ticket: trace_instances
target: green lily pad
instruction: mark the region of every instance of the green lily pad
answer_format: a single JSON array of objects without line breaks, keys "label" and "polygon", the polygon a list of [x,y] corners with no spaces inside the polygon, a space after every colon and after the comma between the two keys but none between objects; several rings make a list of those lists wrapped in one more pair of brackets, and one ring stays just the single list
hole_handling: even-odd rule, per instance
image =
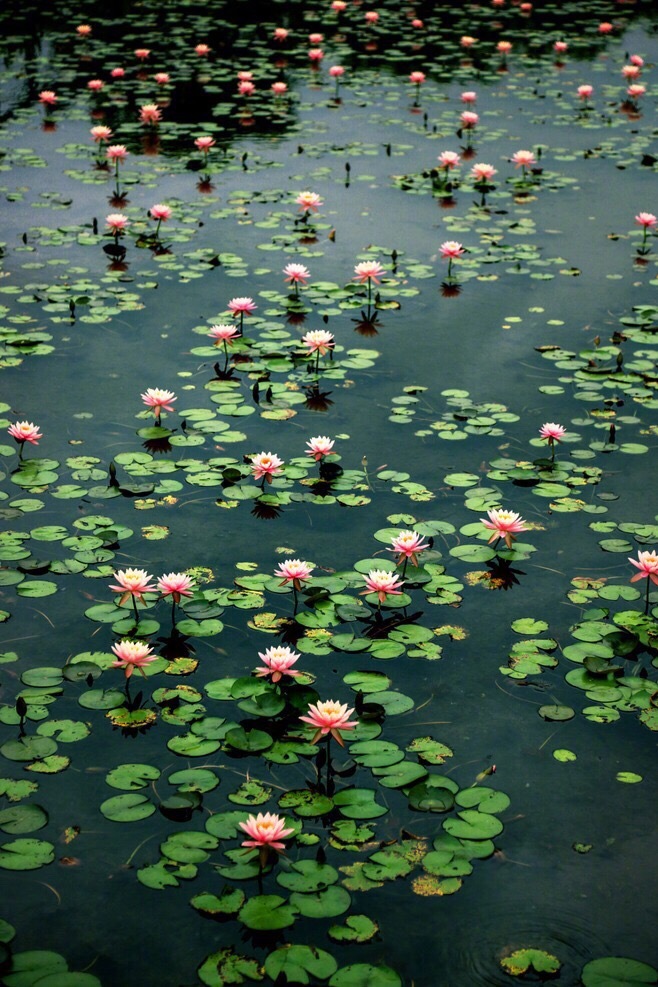
[{"label": "green lily pad", "polygon": [[619,957],[604,957],[589,962],[582,968],[581,979],[584,987],[626,987],[626,985],[649,984],[656,984],[658,980],[658,970],[651,966],[642,962],[627,958]]},{"label": "green lily pad", "polygon": [[512,976],[520,976],[531,970],[540,975],[555,975],[562,965],[558,958],[542,950],[531,948],[522,948],[515,951],[500,960],[502,968]]},{"label": "green lily pad", "polygon": [[54,846],[50,843],[32,838],[18,839],[0,846],[0,867],[9,870],[34,870],[51,863],[54,859]]},{"label": "green lily pad", "polygon": [[284,899],[277,895],[256,895],[247,901],[238,914],[238,919],[248,928],[260,931],[270,931],[288,928],[293,924],[298,913],[295,908],[288,904]]},{"label": "green lily pad", "polygon": [[230,947],[226,947],[216,952],[211,954],[202,962],[197,971],[199,979],[207,987],[224,987],[228,984],[241,984],[247,979],[257,981],[262,979],[259,962],[255,959],[238,954]]},{"label": "green lily pad", "polygon": [[402,981],[398,974],[391,968],[383,964],[375,966],[367,963],[356,963],[341,968],[330,978],[329,987],[402,987]]},{"label": "green lily pad", "polygon": [[133,791],[150,786],[151,782],[157,780],[160,776],[160,769],[147,764],[125,763],[111,770],[106,777],[106,783],[112,787],[126,791]]},{"label": "green lily pad", "polygon": [[336,942],[351,942],[360,943],[367,942],[374,938],[379,931],[379,926],[367,916],[358,914],[348,916],[344,925],[331,925],[328,931],[329,938]]},{"label": "green lily pad", "polygon": [[101,804],[100,810],[105,817],[115,822],[134,822],[147,818],[155,812],[155,806],[146,796],[138,794],[127,794],[110,798]]},{"label": "green lily pad", "polygon": [[281,947],[268,955],[265,961],[265,972],[270,979],[275,981],[283,974],[285,978],[284,983],[307,984],[313,984],[318,980],[327,980],[336,970],[338,965],[334,958],[327,952],[319,948],[300,945],[289,944]]},{"label": "green lily pad", "polygon": [[468,839],[476,840],[492,839],[503,831],[503,824],[493,816],[476,810],[467,809],[458,813],[458,818],[447,819],[443,824],[443,830],[459,839]]}]

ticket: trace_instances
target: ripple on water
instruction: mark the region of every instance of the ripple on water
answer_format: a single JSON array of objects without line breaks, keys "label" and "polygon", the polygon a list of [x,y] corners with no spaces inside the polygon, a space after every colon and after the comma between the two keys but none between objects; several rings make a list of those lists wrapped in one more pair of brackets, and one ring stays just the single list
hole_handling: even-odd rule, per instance
[{"label": "ripple on water", "polygon": [[[562,964],[557,978],[549,980],[563,987],[575,987],[581,983],[580,976],[584,964],[593,958],[610,954],[610,948],[582,914],[582,901],[576,901],[573,908],[563,901],[553,903],[547,899],[538,903],[533,910],[518,914],[518,899],[506,894],[501,885],[500,895],[475,917],[470,915],[471,935],[445,935],[441,943],[438,965],[443,972],[432,975],[431,980],[415,980],[415,987],[508,987],[517,980],[501,968],[500,961],[516,950],[530,947],[542,950],[556,957]],[[539,982],[540,978],[530,973],[517,982]]]}]

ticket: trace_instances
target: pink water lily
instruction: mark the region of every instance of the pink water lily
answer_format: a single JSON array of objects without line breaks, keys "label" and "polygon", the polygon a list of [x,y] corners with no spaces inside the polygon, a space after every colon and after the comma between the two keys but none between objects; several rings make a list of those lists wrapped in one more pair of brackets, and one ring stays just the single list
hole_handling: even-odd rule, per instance
[{"label": "pink water lily", "polygon": [[109,140],[113,133],[110,127],[103,125],[96,125],[89,130],[94,142],[99,143]]},{"label": "pink water lily", "polygon": [[49,107],[53,106],[58,102],[58,98],[55,92],[50,90],[42,90],[39,94],[38,98],[40,102],[44,105]]},{"label": "pink water lily", "polygon": [[439,167],[445,170],[446,174],[450,170],[459,166],[461,162],[459,154],[452,151],[443,151],[438,157]]},{"label": "pink water lily", "polygon": [[208,44],[204,43],[198,43],[194,49],[196,54],[201,57],[207,57],[212,50]]},{"label": "pink water lily", "polygon": [[215,146],[216,142],[215,139],[209,136],[201,136],[197,138],[194,141],[196,148],[206,154],[211,147]]},{"label": "pink water lily", "polygon": [[536,163],[536,158],[533,152],[526,150],[519,150],[513,154],[511,159],[514,163],[516,167],[521,167],[525,176],[526,168],[530,167]]},{"label": "pink water lily", "polygon": [[528,530],[526,522],[522,519],[518,513],[512,512],[502,509],[492,509],[487,512],[488,516],[488,520],[481,518],[482,524],[493,532],[488,542],[489,544],[503,538],[507,547],[511,549],[516,534]]},{"label": "pink water lily", "polygon": [[316,353],[323,356],[335,346],[333,334],[325,330],[311,330],[302,337],[302,341],[308,348],[310,354]]},{"label": "pink water lily", "polygon": [[384,603],[389,595],[402,595],[403,580],[396,573],[386,570],[370,570],[368,574],[363,576],[367,587],[361,591],[360,595],[366,595],[372,593],[376,594],[378,598],[379,604]]},{"label": "pink water lily", "polygon": [[287,91],[288,87],[286,83],[282,81],[276,81],[271,84],[271,89],[275,96],[280,96],[284,95]]},{"label": "pink water lily", "polygon": [[658,554],[655,549],[650,551],[638,551],[638,556],[637,560],[628,557],[628,561],[639,570],[631,577],[631,583],[638,581],[642,579],[646,579],[645,613],[648,613],[649,601],[649,596],[651,584],[658,585]]},{"label": "pink water lily", "polygon": [[159,85],[163,86],[169,84],[171,80],[169,73],[163,72],[155,73],[153,77],[155,82]]},{"label": "pink water lily", "polygon": [[589,84],[581,84],[577,89],[577,93],[580,99],[585,103],[586,103],[592,95],[594,91],[594,87]]},{"label": "pink water lily", "polygon": [[87,24],[81,24],[76,27],[76,31],[79,36],[83,38],[88,37],[92,33],[92,29],[91,25]]},{"label": "pink water lily", "polygon": [[171,595],[173,603],[179,603],[182,597],[186,597],[190,598],[193,596],[194,580],[189,576],[182,572],[171,572],[162,576],[158,579],[157,587],[163,598]]},{"label": "pink water lily", "polygon": [[303,191],[297,196],[295,200],[302,212],[306,213],[317,212],[323,204],[323,201],[318,193],[307,191]]},{"label": "pink water lily", "polygon": [[90,91],[95,92],[99,92],[103,89],[104,85],[103,80],[99,79],[92,79],[87,82],[87,87]]},{"label": "pink water lily", "polygon": [[358,721],[350,721],[349,717],[354,712],[354,708],[348,708],[347,704],[341,704],[333,700],[319,701],[315,704],[309,704],[307,715],[301,716],[300,720],[316,728],[316,732],[311,741],[312,745],[322,736],[331,736],[343,747],[344,743],[340,730],[352,730],[358,726]]},{"label": "pink water lily", "polygon": [[281,42],[287,39],[289,32],[286,28],[282,27],[276,27],[273,32],[273,37],[275,41]]},{"label": "pink water lily", "polygon": [[215,345],[222,343],[232,345],[234,339],[239,337],[239,331],[236,326],[229,324],[217,324],[210,327],[209,334],[215,341]]},{"label": "pink water lily", "polygon": [[439,246],[441,257],[448,260],[448,277],[450,279],[453,261],[463,255],[464,251],[462,244],[456,241],[445,241]]},{"label": "pink water lily", "polygon": [[566,433],[566,428],[559,424],[550,422],[547,422],[542,425],[539,431],[540,437],[547,440],[549,444],[560,441]]},{"label": "pink water lily", "polygon": [[308,448],[305,452],[305,454],[313,457],[317,463],[325,457],[333,454],[333,447],[336,440],[332,440],[327,436],[316,436],[307,441]]},{"label": "pink water lily", "polygon": [[133,602],[137,601],[144,602],[144,593],[155,591],[155,587],[152,583],[153,576],[147,573],[145,569],[131,568],[114,572],[115,584],[110,584],[109,588],[113,591],[121,594],[117,605],[122,606],[128,599],[132,598]]},{"label": "pink water lily", "polygon": [[125,69],[122,67],[115,67],[111,70],[110,74],[113,79],[119,79],[124,78],[125,74]]},{"label": "pink water lily", "polygon": [[271,483],[274,476],[280,475],[283,471],[284,461],[280,459],[277,455],[270,452],[262,452],[251,457],[251,467],[255,481],[261,479],[265,482]]},{"label": "pink water lily", "polygon": [[240,327],[242,330],[243,321],[245,315],[250,315],[256,310],[257,306],[251,297],[240,296],[232,299],[228,303],[227,308],[234,317],[240,317]]},{"label": "pink water lily", "polygon": [[299,285],[306,285],[310,275],[308,268],[304,265],[296,263],[288,263],[283,271],[285,278],[284,280],[294,287],[296,295],[299,289]]},{"label": "pink water lily", "polygon": [[27,421],[22,421],[11,424],[8,428],[7,431],[21,447],[21,452],[25,441],[36,446],[39,439],[43,437],[37,425]]},{"label": "pink water lily", "polygon": [[158,203],[152,206],[149,211],[152,218],[162,221],[166,221],[171,218],[172,210],[168,205]]},{"label": "pink water lily", "polygon": [[273,683],[278,683],[285,674],[293,678],[301,675],[300,671],[292,668],[301,655],[288,647],[278,646],[273,646],[258,654],[264,665],[254,670],[255,677],[270,677]]},{"label": "pink water lily", "polygon": [[273,813],[259,813],[255,816],[250,814],[245,822],[240,822],[239,825],[251,839],[242,842],[242,846],[264,850],[266,859],[268,850],[283,851],[286,845],[281,841],[294,832],[294,828],[285,826],[285,820]]},{"label": "pink water lily", "polygon": [[430,547],[428,543],[423,541],[423,536],[414,531],[408,530],[404,530],[392,539],[389,551],[398,553],[397,563],[410,561],[416,568],[419,564],[418,559],[418,554]]},{"label": "pink water lily", "polygon": [[378,261],[364,261],[355,265],[354,270],[354,280],[356,280],[361,284],[368,282],[372,282],[376,284],[380,283],[380,279],[386,272],[384,267]]},{"label": "pink water lily", "polygon": [[160,122],[162,118],[161,111],[157,104],[153,103],[147,103],[140,107],[139,115],[140,123],[148,125],[154,125]]},{"label": "pink water lily", "polygon": [[622,66],[621,73],[626,80],[634,80],[638,78],[641,74],[641,70],[640,66],[633,64],[630,64]]},{"label": "pink water lily", "polygon": [[641,84],[636,83],[629,85],[626,91],[629,98],[634,101],[638,99],[646,94],[646,87]]},{"label": "pink water lily", "polygon": [[107,216],[105,222],[111,233],[116,238],[124,233],[129,224],[128,218],[124,215],[120,213],[114,213]]},{"label": "pink water lily", "polygon": [[141,62],[147,59],[151,53],[151,50],[146,48],[138,48],[133,51],[135,55]]},{"label": "pink water lily", "polygon": [[134,670],[138,669],[145,678],[147,676],[143,669],[159,657],[153,653],[151,648],[145,643],[126,639],[114,644],[111,648],[118,660],[112,663],[111,667],[124,669],[126,679],[130,678]]},{"label": "pink water lily", "polygon": [[114,162],[115,168],[115,174],[118,182],[120,163],[125,160],[129,153],[125,145],[118,144],[116,145],[109,145],[106,150],[106,157],[109,162]]},{"label": "pink water lily", "polygon": [[489,184],[493,178],[497,174],[497,170],[491,165],[483,162],[474,164],[471,170],[470,174],[473,179],[475,184],[480,185]]},{"label": "pink water lily", "polygon": [[461,124],[464,129],[474,129],[477,125],[479,121],[479,115],[472,111],[465,110],[461,113],[460,118]]},{"label": "pink water lily", "polygon": [[655,549],[650,551],[639,551],[637,560],[629,557],[628,561],[639,570],[631,579],[631,583],[646,578],[658,586],[658,554]]},{"label": "pink water lily", "polygon": [[468,104],[474,104],[477,100],[477,92],[468,90],[461,93],[460,98],[463,103]]},{"label": "pink water lily", "polygon": [[291,584],[295,590],[300,590],[303,583],[311,579],[311,574],[314,568],[310,563],[299,559],[285,559],[274,572],[274,576],[281,577],[281,586]]},{"label": "pink water lily", "polygon": [[169,412],[174,411],[173,403],[177,400],[176,395],[170,391],[158,388],[148,388],[141,396],[142,400],[146,406],[152,408],[156,419],[159,420],[162,410]]},{"label": "pink water lily", "polygon": [[650,230],[654,228],[658,222],[657,218],[654,214],[647,212],[640,212],[635,217],[635,223],[643,228],[643,237],[641,246],[641,250],[645,248],[648,235]]}]

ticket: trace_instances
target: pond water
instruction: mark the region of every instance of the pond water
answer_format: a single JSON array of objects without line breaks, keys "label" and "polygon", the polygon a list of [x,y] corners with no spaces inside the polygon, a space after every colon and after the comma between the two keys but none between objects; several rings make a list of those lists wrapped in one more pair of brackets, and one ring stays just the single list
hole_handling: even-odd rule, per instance
[{"label": "pond water", "polygon": [[[461,987],[551,980],[566,985],[656,984],[656,776],[658,597],[650,578],[658,536],[653,460],[657,434],[656,87],[658,12],[649,2],[440,4],[271,3],[264,22],[246,2],[8,5],[0,13],[2,427],[35,424],[42,435],[0,440],[0,613],[3,631],[0,676],[0,980],[7,987],[305,983],[335,987]],[[260,812],[285,818],[284,852],[244,848],[242,823]],[[330,699],[351,709],[351,723],[325,743],[299,717]],[[290,649],[300,674],[275,681],[253,674],[271,648]],[[134,568],[154,577],[141,598],[111,589]],[[391,544],[405,530],[421,535],[417,558],[398,557]],[[159,577],[185,573],[192,589],[174,605]],[[253,458],[263,451],[284,461],[270,478],[254,476]],[[151,388],[173,393],[159,420],[142,398]],[[148,664],[113,667],[132,641]],[[225,346],[209,334],[216,324],[243,330]],[[335,442],[317,462],[308,444],[321,435]],[[506,543],[501,509],[523,519]],[[303,265],[301,285],[285,282],[287,265]],[[294,589],[287,560],[308,562]],[[257,306],[242,317],[228,306],[236,298]],[[546,422],[560,425],[552,446],[539,432]],[[325,353],[311,349],[317,331],[330,334]],[[117,144],[128,152],[117,166],[106,155]],[[480,184],[473,169],[485,164],[496,171]],[[155,204],[171,210],[158,227]]]}]

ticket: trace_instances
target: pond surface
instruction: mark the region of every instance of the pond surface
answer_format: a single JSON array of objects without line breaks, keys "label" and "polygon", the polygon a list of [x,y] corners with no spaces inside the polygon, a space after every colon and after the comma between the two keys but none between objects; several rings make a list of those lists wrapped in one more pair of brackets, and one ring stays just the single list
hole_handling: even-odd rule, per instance
[{"label": "pond surface", "polygon": [[[26,441],[0,440],[0,613],[3,631],[0,677],[0,979],[7,987],[241,983],[432,987],[553,981],[567,985],[656,984],[656,734],[658,722],[657,508],[653,468],[658,431],[656,181],[657,12],[651,3],[442,5],[271,3],[267,21],[254,23],[253,4],[172,2],[153,5],[8,4],[0,15],[2,427],[26,422]],[[284,852],[245,848],[242,823],[260,812],[285,818]],[[347,725],[324,741],[300,717],[331,699],[351,711]],[[298,676],[254,675],[268,649],[290,649]],[[153,577],[143,595],[111,589],[128,569]],[[417,533],[418,554],[406,560],[391,545],[405,530]],[[183,573],[192,596],[173,597],[159,578]],[[253,471],[260,452],[284,463],[270,477]],[[146,661],[129,677],[128,641]],[[328,455],[308,455],[321,437],[334,442]],[[503,510],[521,518],[506,540]],[[539,433],[546,422],[560,425],[552,444]],[[117,166],[106,151],[117,144],[128,152]],[[481,182],[473,169],[488,163],[496,172]],[[294,584],[290,559],[309,565]],[[91,127],[112,131],[94,142]]]}]

